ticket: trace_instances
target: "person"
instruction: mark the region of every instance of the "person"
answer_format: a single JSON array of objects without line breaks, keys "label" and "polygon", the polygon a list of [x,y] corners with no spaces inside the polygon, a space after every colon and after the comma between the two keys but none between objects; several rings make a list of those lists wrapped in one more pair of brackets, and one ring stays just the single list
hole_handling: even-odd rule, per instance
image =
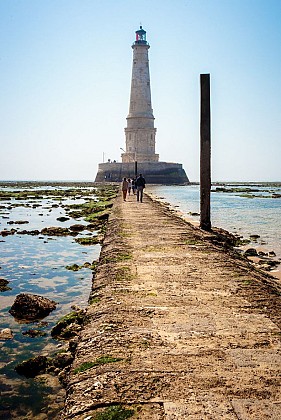
[{"label": "person", "polygon": [[138,201],[142,202],[143,198],[143,190],[145,187],[145,180],[141,173],[136,180],[137,194],[137,201]]},{"label": "person", "polygon": [[136,187],[136,178],[133,178],[132,181],[132,190],[134,195],[135,195]]},{"label": "person", "polygon": [[127,194],[128,188],[128,182],[126,178],[127,177],[124,177],[122,183],[121,187],[123,196],[123,200],[126,201]]},{"label": "person", "polygon": [[130,178],[128,178],[128,195],[130,196],[132,186],[132,182]]}]

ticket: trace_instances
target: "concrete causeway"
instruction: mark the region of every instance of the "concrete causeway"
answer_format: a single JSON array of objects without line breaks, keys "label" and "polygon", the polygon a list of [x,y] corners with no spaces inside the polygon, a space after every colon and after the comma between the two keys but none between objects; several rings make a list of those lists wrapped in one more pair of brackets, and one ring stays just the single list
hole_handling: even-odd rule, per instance
[{"label": "concrete causeway", "polygon": [[[135,196],[131,196],[125,203],[118,196],[112,209],[91,296],[91,303],[88,308],[88,321],[81,333],[76,350],[76,357],[67,378],[67,398],[62,419],[131,419],[247,420],[281,419],[281,330],[281,299],[280,288],[272,277],[260,274],[245,260],[223,245],[216,234],[203,232],[184,221],[163,205],[146,196],[143,203],[137,203]],[[84,371],[84,362],[91,362]]]}]

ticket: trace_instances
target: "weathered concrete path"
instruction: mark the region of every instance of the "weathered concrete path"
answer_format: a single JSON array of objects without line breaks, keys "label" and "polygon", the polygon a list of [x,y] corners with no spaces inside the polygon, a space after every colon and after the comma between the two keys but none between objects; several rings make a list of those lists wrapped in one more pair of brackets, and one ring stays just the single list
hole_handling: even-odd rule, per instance
[{"label": "weathered concrete path", "polygon": [[[75,360],[69,377],[64,419],[95,419],[98,412],[112,413],[119,410],[117,417],[99,417],[124,419],[134,412],[133,419],[171,419],[276,420],[281,418],[280,294],[274,281],[254,271],[247,262],[217,244],[216,236],[201,232],[177,217],[162,205],[145,196],[143,203],[138,203],[132,195],[126,203],[118,197],[113,208],[101,256],[101,261],[93,287],[92,303],[88,309],[89,322],[82,331]],[[96,365],[80,373],[74,373],[74,369],[80,367],[85,362],[92,362]]]}]

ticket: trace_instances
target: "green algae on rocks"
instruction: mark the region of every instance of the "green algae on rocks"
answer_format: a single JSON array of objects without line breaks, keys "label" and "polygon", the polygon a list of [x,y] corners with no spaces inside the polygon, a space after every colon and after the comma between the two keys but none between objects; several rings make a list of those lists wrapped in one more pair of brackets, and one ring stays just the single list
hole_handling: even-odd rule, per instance
[{"label": "green algae on rocks", "polygon": [[93,419],[96,420],[124,420],[129,418],[133,416],[135,412],[135,410],[125,408],[120,405],[112,405],[114,406],[107,407],[104,411],[97,414]]},{"label": "green algae on rocks", "polygon": [[75,369],[74,368],[74,372],[75,374],[83,372],[86,370],[96,366],[98,366],[110,363],[114,363],[124,360],[121,358],[116,358],[109,355],[105,355],[107,356],[102,356],[96,359],[95,361],[91,362],[85,362],[83,363]]},{"label": "green algae on rocks", "polygon": [[57,323],[51,330],[51,336],[56,339],[67,340],[77,335],[77,332],[86,321],[87,319],[86,315],[84,310],[79,310],[77,311],[73,311],[61,318]]}]

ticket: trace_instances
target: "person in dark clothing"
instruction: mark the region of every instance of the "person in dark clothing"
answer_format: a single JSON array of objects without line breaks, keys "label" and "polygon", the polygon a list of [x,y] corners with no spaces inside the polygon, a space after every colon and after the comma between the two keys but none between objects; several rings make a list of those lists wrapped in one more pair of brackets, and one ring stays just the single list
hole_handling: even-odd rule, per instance
[{"label": "person in dark clothing", "polygon": [[135,195],[136,189],[136,178],[133,178],[132,181],[132,190],[134,195]]},{"label": "person in dark clothing", "polygon": [[143,198],[143,190],[145,187],[145,183],[146,183],[144,178],[141,173],[137,178],[136,180],[137,194],[137,201],[138,201],[142,202]]}]

